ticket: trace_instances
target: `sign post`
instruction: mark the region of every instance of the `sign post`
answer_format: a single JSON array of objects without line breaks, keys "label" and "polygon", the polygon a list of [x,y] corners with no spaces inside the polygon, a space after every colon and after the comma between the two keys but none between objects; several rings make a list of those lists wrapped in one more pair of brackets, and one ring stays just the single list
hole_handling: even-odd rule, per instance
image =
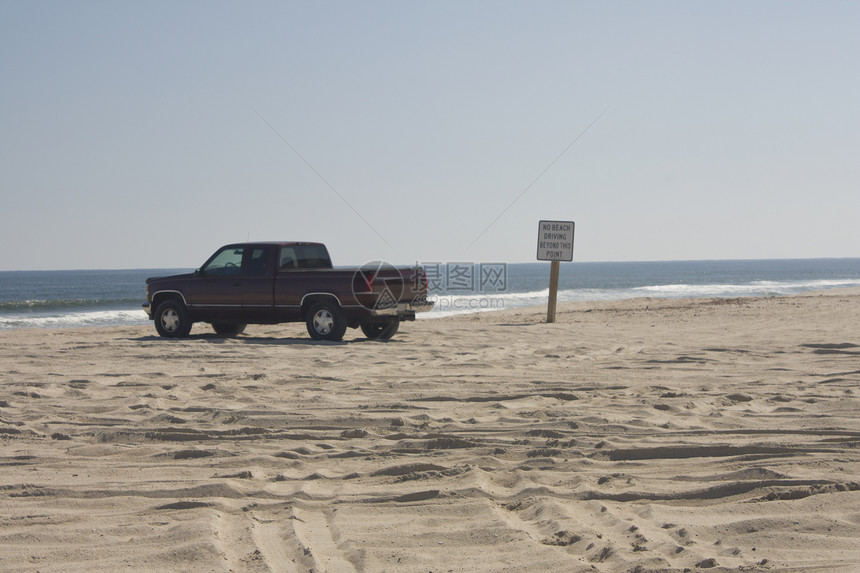
[{"label": "sign post", "polygon": [[537,260],[547,260],[551,261],[549,296],[547,311],[547,323],[555,323],[560,262],[564,261],[569,262],[573,260],[573,248],[575,223],[571,221],[548,221],[540,220],[539,225],[537,252]]}]

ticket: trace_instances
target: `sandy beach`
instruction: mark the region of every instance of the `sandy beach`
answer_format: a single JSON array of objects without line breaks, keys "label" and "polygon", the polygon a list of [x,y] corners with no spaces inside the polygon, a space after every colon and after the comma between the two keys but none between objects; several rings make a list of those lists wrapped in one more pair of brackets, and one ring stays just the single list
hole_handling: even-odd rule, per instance
[{"label": "sandy beach", "polygon": [[404,324],[392,342],[372,342],[350,329],[344,343],[314,343],[301,325],[252,326],[238,339],[217,338],[206,325],[196,325],[190,338],[176,342],[158,338],[152,326],[0,331],[0,437],[2,441],[0,559],[1,571],[389,571],[859,571],[860,560],[860,289],[771,298],[635,300],[560,305],[557,324],[545,324],[545,308],[516,309]]}]

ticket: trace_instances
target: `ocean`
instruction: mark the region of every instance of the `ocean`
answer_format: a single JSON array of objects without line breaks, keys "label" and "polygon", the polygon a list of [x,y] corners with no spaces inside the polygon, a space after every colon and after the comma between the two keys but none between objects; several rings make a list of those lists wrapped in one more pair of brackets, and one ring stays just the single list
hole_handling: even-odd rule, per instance
[{"label": "ocean", "polygon": [[[775,296],[825,289],[860,286],[860,258],[822,259],[569,263],[561,263],[558,302],[613,300],[642,297],[660,297],[669,298]],[[132,325],[148,323],[141,306],[145,299],[145,281],[147,277],[187,272],[187,269],[140,269],[132,270],[34,271],[0,271],[0,329]],[[429,297],[437,302],[434,310],[420,316],[426,318],[547,304],[550,263],[425,263],[431,289]]]}]

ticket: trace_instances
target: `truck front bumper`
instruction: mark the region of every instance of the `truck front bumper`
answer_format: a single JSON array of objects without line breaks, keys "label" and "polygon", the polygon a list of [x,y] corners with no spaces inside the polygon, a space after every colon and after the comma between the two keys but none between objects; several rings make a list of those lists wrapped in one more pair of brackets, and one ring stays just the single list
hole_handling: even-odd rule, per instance
[{"label": "truck front bumper", "polygon": [[147,315],[150,320],[153,318],[153,309],[151,308],[151,304],[148,302],[142,305],[143,310]]}]

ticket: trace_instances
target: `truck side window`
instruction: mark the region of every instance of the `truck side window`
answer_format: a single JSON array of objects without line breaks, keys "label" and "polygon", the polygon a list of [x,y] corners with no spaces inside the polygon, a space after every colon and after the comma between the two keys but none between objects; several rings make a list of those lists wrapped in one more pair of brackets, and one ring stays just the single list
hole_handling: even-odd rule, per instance
[{"label": "truck side window", "polygon": [[306,269],[333,268],[327,251],[323,245],[307,245],[297,244],[299,245],[282,246],[279,259],[279,272],[297,269]]},{"label": "truck side window", "polygon": [[247,275],[254,277],[267,275],[267,265],[268,253],[266,248],[254,248],[251,252],[248,264]]},{"label": "truck side window", "polygon": [[297,268],[297,263],[295,249],[292,247],[282,247],[281,249],[279,261],[279,271],[291,270]]},{"label": "truck side window", "polygon": [[228,248],[220,251],[213,256],[210,260],[201,270],[203,275],[208,276],[231,276],[240,274],[242,260],[244,252],[244,248]]},{"label": "truck side window", "polygon": [[300,245],[295,248],[298,255],[298,266],[301,268],[331,268],[331,261],[327,251],[323,245]]}]

